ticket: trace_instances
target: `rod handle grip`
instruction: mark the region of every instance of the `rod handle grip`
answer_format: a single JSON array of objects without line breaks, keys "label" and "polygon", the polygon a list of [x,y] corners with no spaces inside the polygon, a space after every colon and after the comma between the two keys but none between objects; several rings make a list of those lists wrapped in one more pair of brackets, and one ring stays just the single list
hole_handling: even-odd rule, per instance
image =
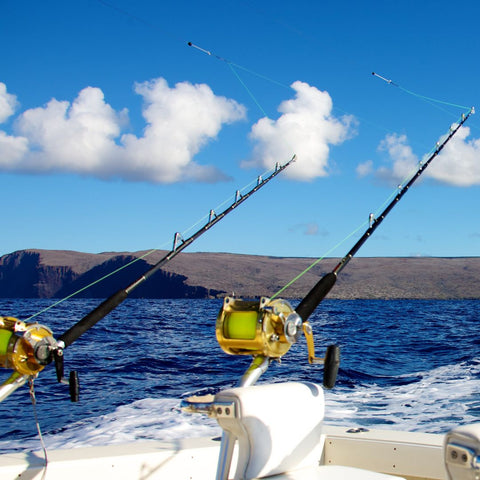
[{"label": "rod handle grip", "polygon": [[315,309],[326,296],[334,285],[336,281],[337,277],[335,273],[331,272],[321,278],[317,283],[303,299],[294,311],[301,317],[303,322],[306,322]]},{"label": "rod handle grip", "polygon": [[75,324],[68,330],[59,336],[58,340],[64,341],[65,347],[71,346],[70,345],[88,330],[93,327],[96,323],[102,319],[128,297],[128,292],[125,290],[120,290],[108,298],[97,307]]}]

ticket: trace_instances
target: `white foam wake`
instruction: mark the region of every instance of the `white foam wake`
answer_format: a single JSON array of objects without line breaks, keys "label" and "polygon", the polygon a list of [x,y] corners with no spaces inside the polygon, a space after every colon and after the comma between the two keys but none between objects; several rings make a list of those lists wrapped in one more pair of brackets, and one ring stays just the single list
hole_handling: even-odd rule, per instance
[{"label": "white foam wake", "polygon": [[[472,362],[440,367],[430,371],[416,373],[418,381],[387,387],[372,384],[355,387],[338,387],[326,392],[326,424],[354,427],[361,426],[433,433],[443,433],[460,424],[480,421],[480,360]],[[126,443],[142,440],[161,440],[168,441],[186,437],[221,436],[221,430],[216,421],[201,415],[184,414],[179,408],[179,399],[158,399],[146,398],[118,408],[109,414],[83,420],[67,426],[58,432],[44,433],[44,438],[47,449],[68,448]],[[40,443],[36,437],[28,440],[10,441],[0,441],[0,452],[40,450]],[[406,379],[412,376],[399,376],[399,380]]]},{"label": "white foam wake", "polygon": [[366,426],[432,433],[443,433],[460,424],[480,421],[480,361],[438,367],[434,370],[416,373],[420,380],[414,382],[385,388],[377,385],[362,386],[351,389],[336,389],[326,392],[326,423],[345,426]]},{"label": "white foam wake", "polygon": [[[221,430],[216,421],[202,415],[192,415],[183,413],[179,408],[179,399],[155,399],[147,398],[119,407],[112,413],[93,418],[89,418],[65,427],[62,431],[51,433],[44,433],[44,439],[47,449],[67,448],[116,444],[133,442],[139,440],[163,440],[168,441],[188,437],[217,436],[221,435]],[[18,441],[0,441],[0,450],[4,452],[15,450],[40,450],[40,444],[38,439]]]}]

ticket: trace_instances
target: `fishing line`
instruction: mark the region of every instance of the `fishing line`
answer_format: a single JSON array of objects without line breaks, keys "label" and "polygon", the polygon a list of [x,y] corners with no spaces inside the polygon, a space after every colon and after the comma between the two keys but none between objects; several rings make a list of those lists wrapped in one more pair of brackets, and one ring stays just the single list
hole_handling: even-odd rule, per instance
[{"label": "fishing line", "polygon": [[[42,309],[41,310],[25,319],[26,322],[44,313],[66,301],[76,296],[86,290],[123,270],[124,269],[160,250],[168,245],[168,240],[157,248],[148,251],[142,255],[121,266],[109,273],[65,297]],[[251,189],[254,184],[259,182],[263,177],[267,177],[277,170],[277,165],[265,171],[255,180],[253,180],[236,192],[236,196],[240,195],[244,192]],[[189,227],[181,232],[180,237],[187,237],[188,233],[209,218],[209,215],[205,215]],[[211,212],[214,212],[219,210],[225,205],[230,202],[231,197],[227,197],[224,201],[215,207]]]},{"label": "fishing line", "polygon": [[31,401],[33,409],[34,418],[41,445],[43,451],[44,457],[44,462],[43,473],[41,479],[43,480],[45,477],[48,464],[48,459],[47,450],[44,441],[39,421],[38,416],[36,405],[36,399],[34,385],[34,377],[32,376],[29,380],[29,389]]},{"label": "fishing line", "polygon": [[[457,119],[458,115],[442,107],[442,105],[449,106],[461,109],[465,111],[469,111],[470,107],[465,106],[437,99],[420,94],[413,91],[405,88],[391,79],[389,79],[375,72],[372,72],[372,75],[378,78],[388,84],[392,86],[397,88],[405,93],[423,101],[431,106],[453,118]],[[370,122],[369,122],[371,125],[376,125]],[[475,124],[470,126],[475,127]],[[431,151],[427,154],[429,154],[433,151]]]},{"label": "fishing line", "polygon": [[[235,68],[240,69],[269,82],[287,89],[292,90],[292,87],[240,65],[218,55],[191,42],[188,42],[188,46],[192,47],[203,53],[227,64],[232,72],[265,117],[269,117],[259,102],[238,74]],[[372,75],[377,77],[389,84],[398,88],[404,92],[428,103],[432,106],[451,116],[455,115],[440,106],[441,105],[450,106],[468,111],[469,107],[464,106],[436,99],[422,95],[407,89],[396,83],[372,71]],[[376,123],[365,119],[355,114],[355,117],[372,126],[387,133],[391,133],[391,131]],[[351,113],[336,106],[331,108],[345,115],[351,115]]]},{"label": "fishing line", "polygon": [[372,75],[384,81],[389,84],[398,88],[406,93],[428,102],[436,103],[454,107],[469,111],[470,107],[440,100],[422,95],[407,89],[389,79],[386,78],[380,75],[375,72],[372,72]]},{"label": "fishing line", "polygon": [[192,43],[193,42],[188,42],[188,46],[192,47],[196,49],[225,63],[226,63],[230,70],[241,85],[245,89],[247,93],[265,117],[269,117],[268,116],[263,108],[260,103],[238,74],[234,67],[242,68],[242,69],[260,77],[266,80],[271,81],[280,85],[285,86],[268,78],[255,73],[245,68],[239,66],[228,60]]},{"label": "fishing line", "polygon": [[232,72],[237,79],[247,92],[251,98],[260,110],[265,117],[269,117],[268,116],[265,111],[256,98],[247,86],[242,80],[235,70],[232,66],[231,64],[227,64]]},{"label": "fishing line", "polygon": [[[215,54],[210,51],[196,45],[188,41],[188,45],[227,64],[237,79],[245,89],[265,117],[269,118],[265,111],[249,89],[240,77],[235,69],[239,69],[259,78],[288,90],[293,91],[292,87],[276,80],[240,65],[220,56]],[[336,106],[331,108],[340,112],[345,115],[351,115],[351,113]]]},{"label": "fishing line", "polygon": [[270,297],[270,299],[274,299],[287,289],[306,274],[315,266],[323,260],[334,251],[359,231],[364,228],[367,223],[366,221],[360,225],[343,239],[334,246],[320,257],[313,262],[305,269],[295,277],[291,280],[284,286]]},{"label": "fishing line", "polygon": [[188,41],[187,45],[196,49],[223,62],[227,63],[228,65],[242,70],[252,75],[267,81],[281,87],[291,90],[290,86],[271,78],[238,64],[231,61],[199,46]]}]

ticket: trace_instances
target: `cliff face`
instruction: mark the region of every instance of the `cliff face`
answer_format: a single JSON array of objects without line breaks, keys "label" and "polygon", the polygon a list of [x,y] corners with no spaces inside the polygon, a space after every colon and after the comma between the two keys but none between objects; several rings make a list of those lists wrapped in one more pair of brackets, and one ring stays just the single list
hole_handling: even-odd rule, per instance
[{"label": "cliff face", "polygon": [[[66,251],[34,250],[23,250],[0,257],[0,298],[62,298],[80,290],[78,297],[89,298],[105,298],[120,289],[126,287],[142,275],[166,253],[159,250],[146,257],[144,252],[107,252],[96,254]],[[271,296],[312,263],[313,259],[305,258],[284,258],[216,253],[182,253],[131,293],[132,298],[208,298],[234,293],[242,297]],[[340,276],[335,286],[329,294],[329,298],[353,299],[358,298],[386,298],[453,299],[480,298],[480,257],[468,258],[354,258]],[[327,259],[312,268],[281,295],[285,298],[299,298],[304,296],[321,276],[333,269],[339,259]],[[110,274],[121,267],[125,267],[113,275]],[[125,266],[133,260],[137,260],[130,265]]]},{"label": "cliff face", "polygon": [[[103,298],[129,285],[135,280],[143,275],[151,266],[143,259],[139,260],[130,255],[118,255],[89,270],[72,281],[67,281],[55,292],[54,296],[62,298],[83,289],[89,285],[93,285],[77,294],[77,298]],[[191,286],[186,284],[186,276],[160,270],[154,274],[151,278],[132,291],[129,298],[207,298],[220,292],[200,286]],[[122,267],[125,267],[113,275],[109,275]],[[135,260],[133,264],[127,265]]]},{"label": "cliff face", "polygon": [[53,266],[42,264],[39,253],[34,251],[18,251],[0,258],[0,297],[5,298],[49,298],[54,296],[64,283],[72,282],[77,276],[70,266]]},{"label": "cliff face", "polygon": [[[56,257],[53,251],[43,251],[28,250],[11,253],[0,258],[0,298],[62,298],[80,290],[76,297],[81,298],[103,298],[127,286],[146,272],[151,266],[144,260],[138,260],[130,266],[125,266],[137,258],[135,256],[110,254],[108,260],[103,261],[105,254],[98,255],[98,264],[84,271],[85,259],[75,252],[58,262],[60,256],[65,257],[66,251]],[[161,270],[131,293],[130,298],[206,298],[220,294],[221,292],[200,286],[193,286],[186,284],[187,276]],[[125,267],[115,274],[110,275],[120,267]],[[63,262],[71,263],[66,265],[58,265]]]}]

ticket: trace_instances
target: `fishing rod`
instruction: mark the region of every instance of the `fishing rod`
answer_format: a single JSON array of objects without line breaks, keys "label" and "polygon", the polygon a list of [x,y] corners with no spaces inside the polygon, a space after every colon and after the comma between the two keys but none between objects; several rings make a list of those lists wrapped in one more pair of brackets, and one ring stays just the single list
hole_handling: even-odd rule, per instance
[{"label": "fishing rod", "polygon": [[78,401],[78,378],[76,372],[72,371],[68,381],[64,376],[64,349],[68,347],[82,335],[128,298],[129,294],[145,282],[163,266],[224,218],[295,161],[295,154],[289,161],[282,165],[277,163],[272,173],[266,177],[258,176],[256,185],[243,195],[237,189],[234,202],[219,214],[211,209],[208,222],[188,238],[184,240],[178,232],[174,235],[173,249],[163,257],[142,275],[126,287],[119,290],[110,296],[94,309],[62,334],[56,340],[48,327],[35,323],[25,323],[13,317],[0,317],[0,367],[9,368],[15,370],[12,374],[0,387],[0,402],[8,397],[11,393],[31,379],[37,376],[44,367],[54,361],[57,375],[57,381],[70,385],[70,394],[72,401]]},{"label": "fishing rod", "polygon": [[288,351],[292,344],[297,342],[303,333],[306,337],[309,363],[324,364],[324,386],[329,389],[334,386],[340,362],[340,348],[336,345],[329,345],[324,358],[316,357],[312,328],[307,320],[330,291],[336,282],[338,274],[343,270],[353,257],[433,160],[474,112],[472,107],[467,114],[463,114],[460,122],[450,129],[449,134],[442,142],[437,144],[434,151],[426,161],[420,162],[420,166],[404,186],[400,185],[397,194],[377,218],[370,217],[370,224],[366,231],[330,273],[323,276],[305,296],[295,309],[284,299],[262,297],[259,301],[247,301],[230,297],[226,297],[217,319],[216,330],[217,341],[225,352],[234,355],[253,355],[252,363],[240,382],[242,386],[254,384],[273,359],[279,359]]},{"label": "fishing rod", "polygon": [[127,298],[129,294],[147,280],[163,266],[196,240],[199,237],[215,225],[236,208],[296,160],[295,154],[290,161],[281,166],[277,163],[273,172],[267,178],[258,177],[256,186],[242,196],[239,191],[236,192],[235,201],[221,213],[217,215],[212,209],[210,213],[209,221],[195,233],[185,240],[182,241],[180,233],[176,233],[174,239],[173,249],[141,276],[125,288],[120,290],[109,297],[97,307],[59,337],[59,341],[63,342],[65,348],[72,344],[75,340],[115,308]]},{"label": "fishing rod", "polygon": [[400,186],[397,194],[382,212],[378,218],[371,218],[370,225],[362,236],[354,245],[335,267],[331,272],[322,277],[319,281],[308,293],[302,300],[295,310],[297,314],[301,317],[305,323],[316,308],[326,296],[335,283],[339,273],[343,270],[353,257],[383,221],[385,218],[406,193],[413,184],[422,174],[432,161],[438,156],[445,146],[474,112],[472,107],[467,114],[462,114],[461,120],[449,133],[442,143],[437,144],[435,150],[426,161],[420,163],[420,166],[410,179],[404,186]]}]

